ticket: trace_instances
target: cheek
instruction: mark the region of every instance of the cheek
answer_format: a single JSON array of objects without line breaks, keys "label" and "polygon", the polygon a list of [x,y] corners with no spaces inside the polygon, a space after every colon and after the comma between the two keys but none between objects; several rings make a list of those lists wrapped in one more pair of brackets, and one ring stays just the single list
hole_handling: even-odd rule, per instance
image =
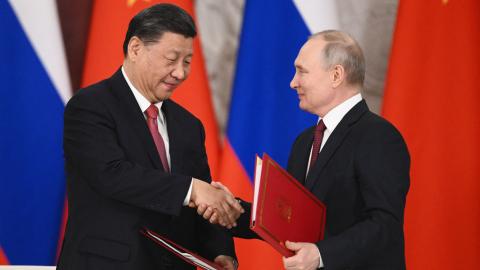
[{"label": "cheek", "polygon": [[307,91],[305,94],[305,103],[309,105],[309,107],[315,105],[317,98],[318,98],[316,94],[312,91]]},{"label": "cheek", "polygon": [[187,79],[187,78],[189,75],[191,71],[191,64],[185,64],[181,66],[183,67],[182,68],[184,75],[184,80]]},{"label": "cheek", "polygon": [[316,84],[317,84],[316,79],[313,75],[309,74],[307,75],[309,76],[305,76],[301,78],[301,80],[302,86],[310,91],[315,88]]},{"label": "cheek", "polygon": [[154,80],[158,80],[162,79],[168,75],[173,69],[171,65],[162,61],[154,62],[156,61],[150,61],[146,71]]},{"label": "cheek", "polygon": [[312,106],[316,106],[322,103],[326,98],[326,94],[318,84],[313,83],[307,86],[306,89],[305,94],[305,98],[306,102]]}]

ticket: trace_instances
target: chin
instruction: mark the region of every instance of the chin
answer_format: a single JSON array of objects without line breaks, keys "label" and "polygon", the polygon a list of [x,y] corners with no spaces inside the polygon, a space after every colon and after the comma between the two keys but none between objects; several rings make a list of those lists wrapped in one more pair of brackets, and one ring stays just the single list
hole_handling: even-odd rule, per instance
[{"label": "chin", "polygon": [[299,108],[305,111],[307,111],[308,107],[303,103],[305,102],[300,101],[299,104]]},{"label": "chin", "polygon": [[301,104],[300,103],[299,108],[302,110],[309,113],[313,114],[317,115],[316,114],[312,108],[313,107],[306,106]]},{"label": "chin", "polygon": [[155,97],[157,100],[162,101],[170,98],[173,93],[173,91],[162,91],[162,93],[158,93]]}]

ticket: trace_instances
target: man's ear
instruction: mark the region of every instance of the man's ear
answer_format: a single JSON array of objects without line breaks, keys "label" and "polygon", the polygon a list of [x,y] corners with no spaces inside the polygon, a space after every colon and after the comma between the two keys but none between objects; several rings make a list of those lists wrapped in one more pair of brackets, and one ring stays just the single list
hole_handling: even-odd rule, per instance
[{"label": "man's ear", "polygon": [[331,77],[332,87],[335,88],[341,85],[344,80],[345,80],[345,76],[346,76],[344,67],[341,65],[336,65],[332,68],[331,73]]},{"label": "man's ear", "polygon": [[142,50],[144,45],[142,40],[135,36],[133,36],[129,41],[127,48],[127,56],[131,61],[135,62]]}]

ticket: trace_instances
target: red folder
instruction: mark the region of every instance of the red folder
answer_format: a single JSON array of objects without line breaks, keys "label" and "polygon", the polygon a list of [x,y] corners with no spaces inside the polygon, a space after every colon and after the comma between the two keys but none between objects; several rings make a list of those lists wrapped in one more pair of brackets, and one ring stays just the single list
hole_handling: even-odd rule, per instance
[{"label": "red folder", "polygon": [[255,232],[284,256],[289,257],[295,253],[285,247],[285,241],[302,242],[314,243],[323,239],[324,233],[326,214],[326,206],[271,158],[265,152],[262,159],[256,156],[254,200],[253,201],[250,227]]},{"label": "red folder", "polygon": [[143,234],[148,238],[170,251],[180,258],[188,263],[199,268],[196,269],[215,270],[220,270],[224,268],[196,254],[166,238],[159,235],[152,231],[145,228],[139,232]]}]

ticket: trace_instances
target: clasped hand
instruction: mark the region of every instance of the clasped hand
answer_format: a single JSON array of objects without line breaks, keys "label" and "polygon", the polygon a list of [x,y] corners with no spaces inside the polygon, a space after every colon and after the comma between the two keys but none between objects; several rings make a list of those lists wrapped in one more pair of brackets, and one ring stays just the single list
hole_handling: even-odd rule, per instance
[{"label": "clasped hand", "polygon": [[244,210],[240,204],[226,187],[217,182],[213,182],[212,185],[206,182],[194,178],[192,182],[192,191],[189,206],[197,209],[198,214],[202,216],[213,224],[219,224],[228,228],[236,227],[236,221],[240,215]]}]

